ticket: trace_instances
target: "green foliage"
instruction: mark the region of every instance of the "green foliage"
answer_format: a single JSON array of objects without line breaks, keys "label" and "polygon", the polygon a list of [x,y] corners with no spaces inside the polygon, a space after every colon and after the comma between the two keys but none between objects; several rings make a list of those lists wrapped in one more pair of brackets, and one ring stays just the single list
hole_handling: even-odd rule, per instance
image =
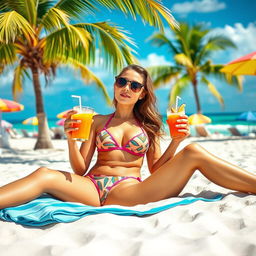
[{"label": "green foliage", "polygon": [[83,78],[87,83],[92,82],[101,89],[107,101],[110,102],[105,86],[86,66],[95,64],[95,55],[96,49],[100,49],[100,55],[103,59],[104,66],[110,70],[116,72],[121,69],[124,65],[136,62],[134,55],[135,51],[131,48],[136,45],[127,35],[126,31],[116,25],[109,22],[87,23],[74,23],[87,15],[93,15],[98,9],[98,7],[103,6],[110,10],[120,10],[126,15],[131,15],[135,20],[137,15],[141,17],[143,21],[163,30],[163,24],[162,19],[165,19],[170,27],[178,27],[170,12],[158,0],[107,0],[58,0],[0,0],[0,62],[1,72],[9,65],[15,65],[15,74],[13,84],[13,88],[14,96],[21,91],[23,79],[18,79],[23,70],[37,70],[45,75],[46,78],[55,74],[55,69],[62,64],[76,67],[79,62],[79,70],[88,70],[88,72],[83,72]]},{"label": "green foliage", "polygon": [[225,81],[230,84],[242,90],[242,80],[238,77],[231,77],[219,71],[224,66],[219,64],[213,64],[210,58],[214,52],[226,49],[231,47],[235,48],[235,44],[228,38],[222,35],[212,35],[211,30],[207,28],[202,24],[198,24],[191,26],[185,23],[180,24],[180,29],[176,29],[172,31],[173,37],[172,39],[168,38],[164,33],[160,32],[154,34],[148,39],[154,46],[161,47],[166,47],[168,52],[173,55],[173,58],[176,64],[169,66],[154,66],[149,68],[151,74],[156,88],[164,85],[168,83],[172,84],[169,96],[169,105],[173,105],[177,95],[180,95],[189,84],[193,86],[196,100],[197,112],[201,112],[201,108],[198,95],[198,85],[199,83],[206,85],[209,90],[222,106],[224,106],[224,100],[214,84],[205,77],[212,76]]}]

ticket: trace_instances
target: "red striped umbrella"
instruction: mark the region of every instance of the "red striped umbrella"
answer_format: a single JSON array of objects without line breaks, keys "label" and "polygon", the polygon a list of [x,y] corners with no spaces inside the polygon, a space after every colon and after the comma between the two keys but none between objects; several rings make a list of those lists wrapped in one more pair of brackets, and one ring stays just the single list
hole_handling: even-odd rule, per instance
[{"label": "red striped umbrella", "polygon": [[14,101],[3,99],[0,98],[0,134],[3,134],[2,127],[2,121],[1,123],[2,117],[2,112],[13,112],[20,111],[24,109],[24,107],[23,105],[18,103]]},{"label": "red striped umbrella", "polygon": [[14,101],[3,99],[0,98],[0,111],[3,112],[13,112],[20,111],[24,109],[24,106],[23,105],[18,103]]},{"label": "red striped umbrella", "polygon": [[231,75],[256,75],[256,51],[255,51],[251,53],[232,61],[225,66],[221,69],[221,72],[233,74]]}]

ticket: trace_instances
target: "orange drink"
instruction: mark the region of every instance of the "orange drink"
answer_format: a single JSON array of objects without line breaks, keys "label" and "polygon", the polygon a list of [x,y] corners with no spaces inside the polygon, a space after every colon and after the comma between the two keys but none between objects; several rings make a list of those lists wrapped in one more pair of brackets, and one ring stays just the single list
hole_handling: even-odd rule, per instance
[{"label": "orange drink", "polygon": [[71,116],[72,119],[77,120],[81,120],[81,123],[73,124],[73,127],[79,128],[78,130],[74,131],[72,131],[72,139],[75,140],[84,141],[88,140],[89,137],[92,120],[94,113],[93,109],[88,107],[82,107],[82,109],[79,108],[81,107],[74,107],[74,111],[75,110],[79,112]]},{"label": "orange drink", "polygon": [[177,130],[182,128],[179,127],[176,127],[177,124],[183,124],[181,123],[177,123],[177,120],[180,119],[180,116],[185,114],[185,104],[182,104],[177,110],[173,108],[167,111],[167,123],[169,126],[170,133],[171,137],[176,137],[180,135],[180,132]]}]

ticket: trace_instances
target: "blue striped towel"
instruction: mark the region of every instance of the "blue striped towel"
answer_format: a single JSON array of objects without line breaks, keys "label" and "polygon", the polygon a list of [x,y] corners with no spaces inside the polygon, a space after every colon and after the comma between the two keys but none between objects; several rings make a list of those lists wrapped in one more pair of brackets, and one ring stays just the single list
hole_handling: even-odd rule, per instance
[{"label": "blue striped towel", "polygon": [[163,200],[161,206],[152,203],[145,205],[140,205],[132,207],[115,206],[111,205],[111,206],[96,207],[84,205],[79,203],[63,202],[48,195],[44,195],[23,205],[7,208],[0,210],[0,219],[17,223],[26,226],[42,226],[54,223],[65,222],[72,222],[89,215],[104,213],[110,213],[118,215],[128,216],[132,215],[139,216],[151,215],[181,205],[186,205],[198,201],[212,202],[221,200],[223,197],[220,193],[218,195],[210,199],[199,197],[174,198],[169,200]]}]

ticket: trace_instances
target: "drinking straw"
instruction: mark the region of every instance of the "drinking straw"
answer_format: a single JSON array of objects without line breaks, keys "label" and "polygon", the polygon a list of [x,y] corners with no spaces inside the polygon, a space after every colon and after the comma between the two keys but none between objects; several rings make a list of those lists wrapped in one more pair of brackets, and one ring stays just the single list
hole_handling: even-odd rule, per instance
[{"label": "drinking straw", "polygon": [[178,109],[178,102],[181,98],[182,97],[176,96],[175,107],[177,113]]},{"label": "drinking straw", "polygon": [[79,102],[79,106],[81,112],[82,110],[82,105],[81,100],[81,96],[73,95],[71,95],[71,97],[76,98],[78,98]]}]

